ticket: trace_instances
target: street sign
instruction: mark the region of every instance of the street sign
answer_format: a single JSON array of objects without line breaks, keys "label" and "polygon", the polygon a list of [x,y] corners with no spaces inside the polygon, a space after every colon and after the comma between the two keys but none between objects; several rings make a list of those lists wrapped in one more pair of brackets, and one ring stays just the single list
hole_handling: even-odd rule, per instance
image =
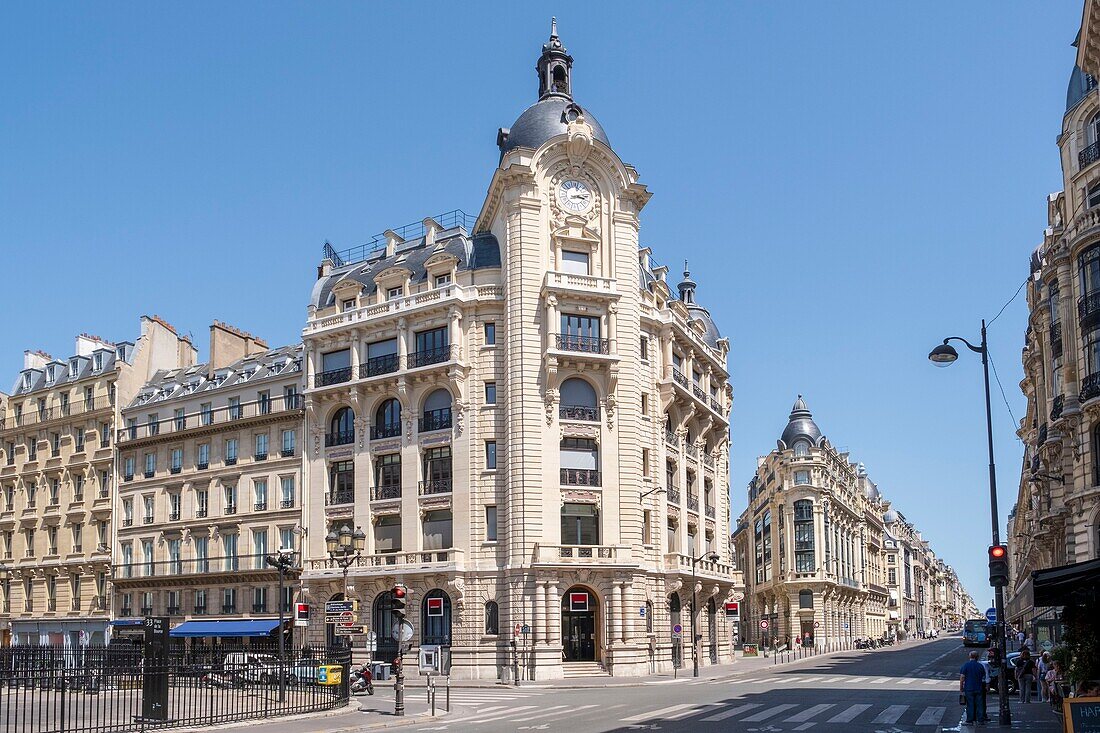
[{"label": "street sign", "polygon": [[766,619],[762,619],[759,623],[760,628],[762,629],[766,629],[769,627],[769,623]]},{"label": "street sign", "polygon": [[644,618],[646,615],[646,609],[644,606],[640,607],[639,608],[639,615]]},{"label": "street sign", "polygon": [[986,610],[985,615],[986,618],[989,623],[993,624],[997,623],[997,616],[995,608],[990,608]]},{"label": "street sign", "polygon": [[817,628],[820,626],[820,622],[816,621],[814,621],[813,624],[813,628]]},{"label": "street sign", "polygon": [[677,623],[672,628],[673,634],[678,635],[682,634],[683,628],[681,624]]},{"label": "street sign", "polygon": [[531,628],[528,624],[524,624],[521,629],[521,633],[525,636],[529,635],[531,632]]},{"label": "street sign", "polygon": [[739,601],[728,601],[724,603],[725,611],[725,615],[729,618],[736,620],[739,620]]},{"label": "street sign", "polygon": [[325,606],[326,617],[328,615],[346,612],[354,612],[354,601],[350,600],[342,600],[340,601],[326,601]]},{"label": "street sign", "polygon": [[337,624],[334,629],[335,636],[348,636],[361,634],[365,633],[365,627],[362,625],[343,625]]},{"label": "street sign", "polygon": [[348,624],[354,622],[354,613],[349,610],[338,613],[326,613],[326,623],[333,624]]}]

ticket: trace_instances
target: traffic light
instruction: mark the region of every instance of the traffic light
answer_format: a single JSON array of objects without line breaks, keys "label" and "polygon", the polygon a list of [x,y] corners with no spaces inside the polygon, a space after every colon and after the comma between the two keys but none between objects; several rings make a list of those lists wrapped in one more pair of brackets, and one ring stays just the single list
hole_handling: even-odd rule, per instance
[{"label": "traffic light", "polygon": [[1007,546],[1003,545],[993,545],[988,548],[989,562],[989,573],[990,585],[993,587],[1003,587],[1008,585],[1009,579],[1009,572]]},{"label": "traffic light", "polygon": [[404,621],[406,611],[408,590],[404,584],[394,584],[391,592],[393,600],[392,612],[398,622]]}]

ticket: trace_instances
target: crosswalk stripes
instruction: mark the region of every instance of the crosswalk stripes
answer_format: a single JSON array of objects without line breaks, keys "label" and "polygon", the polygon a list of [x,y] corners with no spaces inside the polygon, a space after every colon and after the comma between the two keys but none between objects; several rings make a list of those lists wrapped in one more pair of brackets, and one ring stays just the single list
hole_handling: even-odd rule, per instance
[{"label": "crosswalk stripes", "polygon": [[891,705],[881,712],[877,717],[873,719],[872,723],[879,724],[893,724],[897,722],[908,708],[908,705]]},{"label": "crosswalk stripes", "polygon": [[734,716],[743,712],[757,708],[761,706],[760,704],[743,704],[706,717],[702,718],[702,722],[718,722]]},{"label": "crosswalk stripes", "polygon": [[828,723],[847,723],[852,721],[863,712],[871,707],[871,704],[853,704],[848,708],[835,716],[829,719]]},{"label": "crosswalk stripes", "polygon": [[927,707],[916,722],[916,725],[938,725],[946,710],[946,707]]},{"label": "crosswalk stripes", "polygon": [[622,722],[634,722],[644,720],[662,718],[672,713],[686,709],[696,707],[692,704],[688,703],[686,704],[678,704],[654,711],[639,714],[622,719]]},{"label": "crosswalk stripes", "polygon": [[898,684],[903,685],[911,684],[912,683],[916,681],[914,678],[905,678],[898,681]]},{"label": "crosswalk stripes", "polygon": [[869,680],[868,684],[883,684],[891,681],[893,679],[889,677],[880,677]]},{"label": "crosswalk stripes", "polygon": [[764,721],[796,706],[795,704],[780,704],[743,719],[742,722],[760,722]]},{"label": "crosswalk stripes", "polygon": [[806,722],[820,713],[821,713],[836,706],[833,704],[820,704],[809,707],[810,708],[785,719],[784,722],[801,723]]}]

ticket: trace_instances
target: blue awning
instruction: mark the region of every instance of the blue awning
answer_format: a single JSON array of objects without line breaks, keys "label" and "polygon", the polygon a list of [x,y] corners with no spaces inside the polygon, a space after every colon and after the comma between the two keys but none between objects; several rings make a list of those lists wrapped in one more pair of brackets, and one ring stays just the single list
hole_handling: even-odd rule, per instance
[{"label": "blue awning", "polygon": [[279,626],[279,620],[264,619],[263,620],[191,621],[184,622],[170,630],[170,637],[260,637],[269,635]]},{"label": "blue awning", "polygon": [[142,618],[121,618],[112,620],[108,623],[112,626],[117,627],[135,627],[140,626],[144,623]]}]

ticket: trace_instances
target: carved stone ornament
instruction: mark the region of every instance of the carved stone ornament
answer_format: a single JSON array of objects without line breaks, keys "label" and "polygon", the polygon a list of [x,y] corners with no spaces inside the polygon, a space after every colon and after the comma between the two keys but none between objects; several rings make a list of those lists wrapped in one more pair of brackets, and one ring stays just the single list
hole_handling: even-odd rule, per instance
[{"label": "carved stone ornament", "polygon": [[454,419],[454,431],[456,436],[460,436],[462,434],[464,427],[464,416],[466,408],[466,404],[456,399],[453,404],[453,408],[452,412]]},{"label": "carved stone ornament", "polygon": [[556,408],[558,393],[556,389],[546,389],[544,397],[547,425],[552,425]]},{"label": "carved stone ornament", "polygon": [[592,150],[593,142],[593,129],[587,122],[580,107],[576,105],[570,105],[566,111],[567,116],[572,118],[569,122],[567,128],[567,153],[569,160],[573,167],[578,168],[583,165]]},{"label": "carved stone ornament", "polygon": [[683,583],[682,579],[678,578],[668,583],[667,587],[670,593],[677,592],[683,587]]},{"label": "carved stone ornament", "polygon": [[605,400],[605,410],[607,418],[607,425],[609,430],[614,429],[614,419],[616,404],[616,400],[614,394],[608,394]]},{"label": "carved stone ornament", "polygon": [[561,492],[561,500],[563,504],[572,502],[589,503],[593,504],[600,508],[602,496],[599,492],[581,489],[563,489]]},{"label": "carved stone ornament", "polygon": [[318,425],[313,425],[310,430],[311,435],[313,439],[313,447],[314,457],[319,457],[321,448],[321,440],[323,432],[323,428]]},{"label": "carved stone ornament", "polygon": [[456,610],[460,613],[464,610],[466,587],[464,579],[460,576],[456,576],[446,583],[453,591],[453,598]]}]

